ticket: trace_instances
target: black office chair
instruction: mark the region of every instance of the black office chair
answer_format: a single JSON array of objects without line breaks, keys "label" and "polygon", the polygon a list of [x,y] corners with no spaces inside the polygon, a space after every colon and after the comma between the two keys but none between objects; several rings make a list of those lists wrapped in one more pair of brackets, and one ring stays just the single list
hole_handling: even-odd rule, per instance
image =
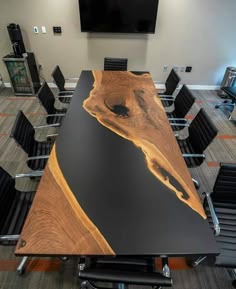
[{"label": "black office chair", "polygon": [[[11,177],[1,166],[0,169],[0,245],[10,245],[15,246],[21,232],[24,223],[28,213],[33,200],[35,192],[31,191],[20,191],[15,188],[15,178]],[[24,257],[17,268],[18,275],[24,273],[24,267],[28,257]]]},{"label": "black office chair", "polygon": [[167,277],[160,273],[156,271],[155,266],[155,262],[154,258],[141,258],[123,257],[118,256],[114,257],[101,257],[87,258],[87,260],[82,262],[80,260],[80,265],[79,278],[81,282],[81,289],[89,289],[102,288],[98,287],[97,282],[101,282],[105,284],[103,288],[125,288],[126,285],[135,285],[152,286],[155,288],[170,287],[172,286],[172,282],[171,278]]},{"label": "black office chair", "polygon": [[65,103],[69,103],[71,101],[71,97],[73,96],[74,89],[66,89],[65,86],[66,80],[63,75],[59,66],[57,65],[54,69],[51,76],[52,76],[53,79],[59,90],[59,95],[58,93],[59,100]]},{"label": "black office chair", "polygon": [[[217,129],[203,108],[202,107],[198,113],[188,127],[188,131],[189,135],[186,139],[177,139],[179,145],[186,163],[189,168],[194,167],[201,165],[205,158],[204,151],[217,135],[218,131]],[[177,126],[179,124],[174,124]]]},{"label": "black office chair", "polygon": [[161,98],[165,98],[166,100],[165,106],[170,106],[173,104],[173,100],[174,100],[173,96],[172,96],[179,83],[181,80],[181,79],[175,71],[176,70],[172,69],[165,83],[165,88],[166,88],[164,92],[159,92],[158,95]]},{"label": "black office chair", "polygon": [[[220,169],[218,173],[212,193],[204,193],[205,197],[204,202],[204,207],[210,226],[214,231],[216,239],[220,252],[220,254],[216,257],[215,261],[215,265],[220,266],[232,268],[236,268],[236,216],[236,163],[233,164],[227,163],[220,164]],[[236,279],[233,282],[234,287],[236,287]]]},{"label": "black office chair", "polygon": [[46,121],[48,125],[52,125],[53,127],[58,126],[60,126],[62,122],[66,112],[67,111],[66,108],[60,109],[55,108],[54,103],[55,105],[55,98],[51,90],[46,82],[44,82],[36,95],[39,100],[41,104],[44,108],[48,114],[46,117]]},{"label": "black office chair", "polygon": [[46,141],[42,142],[36,141],[34,137],[35,135],[35,129],[26,117],[22,111],[19,111],[17,115],[13,126],[11,132],[10,136],[14,138],[16,142],[25,152],[28,156],[27,165],[33,170],[43,170],[49,157],[50,152],[53,144],[53,142]]},{"label": "black office chair", "polygon": [[[186,85],[183,85],[179,92],[174,101],[174,110],[171,112],[167,112],[167,115],[170,122],[173,130],[180,130],[184,128],[185,127],[180,125],[183,124],[187,123],[187,119],[185,119],[185,117],[191,108],[195,101],[195,98],[191,92],[187,87]],[[175,124],[179,124],[176,127]]]},{"label": "black office chair", "polygon": [[[190,124],[181,124],[180,127],[187,126],[189,135],[186,139],[177,139],[180,148],[183,156],[188,167],[189,168],[200,166],[203,162],[205,158],[204,151],[213,140],[218,133],[217,129],[202,107],[198,113]],[[192,178],[194,184],[197,189],[201,186],[196,179]],[[178,124],[174,124],[174,126],[178,126]]]},{"label": "black office chair", "polygon": [[105,57],[104,60],[104,70],[113,71],[127,71],[128,58],[115,58]]}]

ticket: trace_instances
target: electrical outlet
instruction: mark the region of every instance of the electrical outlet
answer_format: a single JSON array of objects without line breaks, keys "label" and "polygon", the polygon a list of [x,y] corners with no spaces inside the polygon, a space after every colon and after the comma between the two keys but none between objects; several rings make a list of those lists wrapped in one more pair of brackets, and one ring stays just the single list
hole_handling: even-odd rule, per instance
[{"label": "electrical outlet", "polygon": [[35,26],[33,28],[34,33],[38,34],[39,32],[38,28],[39,27]]},{"label": "electrical outlet", "polygon": [[192,66],[186,66],[185,72],[191,72],[192,70]]},{"label": "electrical outlet", "polygon": [[164,65],[163,70],[163,72],[167,72],[168,68],[168,65]]},{"label": "electrical outlet", "polygon": [[180,68],[180,72],[185,72],[186,67],[185,66],[181,66]]},{"label": "electrical outlet", "polygon": [[38,67],[40,71],[42,68],[42,64],[39,64]]},{"label": "electrical outlet", "polygon": [[44,33],[45,35],[46,31],[46,27],[44,26],[42,26],[41,29],[42,29],[42,33]]},{"label": "electrical outlet", "polygon": [[177,72],[178,72],[179,68],[178,66],[173,66],[174,71]]}]

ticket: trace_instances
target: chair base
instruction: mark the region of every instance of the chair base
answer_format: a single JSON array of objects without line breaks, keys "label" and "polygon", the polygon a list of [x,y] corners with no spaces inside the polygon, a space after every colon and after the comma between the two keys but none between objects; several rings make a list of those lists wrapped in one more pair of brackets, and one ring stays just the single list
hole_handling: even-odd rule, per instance
[{"label": "chair base", "polygon": [[28,257],[26,256],[24,256],[21,261],[16,270],[17,274],[20,275],[24,274],[25,269],[27,260],[28,260]]},{"label": "chair base", "polygon": [[192,178],[192,180],[196,189],[199,189],[200,188],[200,184],[199,183],[196,179]]}]

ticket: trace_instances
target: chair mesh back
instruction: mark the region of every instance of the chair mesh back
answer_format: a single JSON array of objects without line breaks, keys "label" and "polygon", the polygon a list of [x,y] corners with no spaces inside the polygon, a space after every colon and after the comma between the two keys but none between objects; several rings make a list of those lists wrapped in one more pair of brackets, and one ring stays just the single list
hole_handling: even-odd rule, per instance
[{"label": "chair mesh back", "polygon": [[183,85],[175,99],[174,103],[175,109],[174,111],[176,116],[180,118],[184,118],[189,111],[195,101],[195,98],[191,92],[187,87],[186,85]]},{"label": "chair mesh back", "polygon": [[194,119],[191,123],[189,127],[189,140],[192,146],[193,146],[196,153],[202,153],[212,141],[215,137],[216,136],[218,131],[217,129],[203,108],[202,107]]},{"label": "chair mesh back", "polygon": [[104,70],[117,71],[127,71],[127,65],[128,59],[126,58],[110,58],[106,57],[105,59],[104,57]]},{"label": "chair mesh back", "polygon": [[166,88],[165,94],[168,95],[172,95],[175,90],[177,87],[181,79],[180,78],[177,73],[176,73],[174,69],[172,69],[167,79],[165,84]]},{"label": "chair mesh back", "polygon": [[14,138],[16,142],[20,145],[27,154],[29,154],[31,150],[35,143],[34,137],[35,133],[34,127],[32,125],[26,117],[22,111],[19,111],[17,115],[13,126],[11,131],[11,135],[10,136]]},{"label": "chair mesh back", "polygon": [[40,102],[47,112],[49,114],[54,114],[55,112],[55,106],[54,108],[55,99],[53,94],[51,90],[47,84],[48,83],[44,82],[37,94],[37,96]]},{"label": "chair mesh back", "polygon": [[4,235],[6,233],[5,230],[10,220],[9,212],[13,203],[16,194],[15,185],[15,181],[1,166],[0,168],[0,235]]},{"label": "chair mesh back", "polygon": [[232,164],[231,164],[223,163],[225,164],[221,164],[220,169],[217,176],[213,190],[212,197],[213,199],[217,199],[217,200],[226,202],[231,203],[233,202],[236,203],[236,163]]},{"label": "chair mesh back", "polygon": [[60,91],[65,91],[65,79],[58,65],[57,65],[52,73],[52,76],[57,86]]}]

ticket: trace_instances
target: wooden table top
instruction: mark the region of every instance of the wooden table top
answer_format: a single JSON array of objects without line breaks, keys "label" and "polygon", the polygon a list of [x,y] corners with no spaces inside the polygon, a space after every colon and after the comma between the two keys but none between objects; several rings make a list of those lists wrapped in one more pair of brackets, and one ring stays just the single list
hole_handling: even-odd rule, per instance
[{"label": "wooden table top", "polygon": [[82,71],[73,98],[51,154],[15,251],[16,255],[116,255],[184,256],[189,255],[215,254],[218,252],[213,234],[210,229],[202,206],[181,153],[161,102],[157,96],[150,73],[138,74],[127,72],[94,71]]}]

